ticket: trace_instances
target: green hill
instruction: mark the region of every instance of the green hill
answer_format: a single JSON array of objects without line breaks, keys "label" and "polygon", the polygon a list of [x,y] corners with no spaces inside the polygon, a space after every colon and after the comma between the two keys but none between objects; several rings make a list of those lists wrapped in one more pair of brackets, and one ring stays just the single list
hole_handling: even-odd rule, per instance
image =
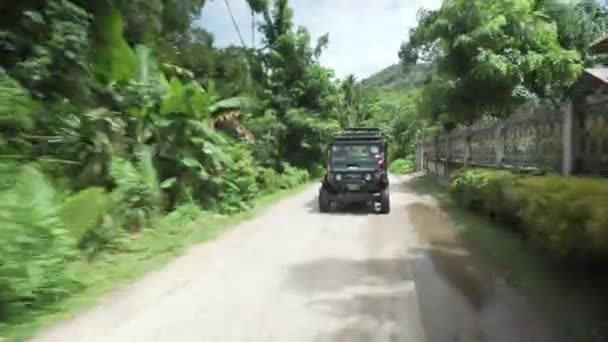
[{"label": "green hill", "polygon": [[431,66],[427,64],[420,64],[403,67],[401,64],[396,64],[386,68],[371,76],[363,80],[362,84],[367,87],[375,87],[390,90],[408,90],[423,84],[427,78],[431,70]]}]

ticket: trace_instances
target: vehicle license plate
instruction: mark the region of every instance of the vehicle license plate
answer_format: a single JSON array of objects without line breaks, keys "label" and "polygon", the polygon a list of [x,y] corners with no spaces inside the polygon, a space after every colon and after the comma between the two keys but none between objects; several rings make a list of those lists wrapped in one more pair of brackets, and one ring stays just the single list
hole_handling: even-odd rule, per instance
[{"label": "vehicle license plate", "polygon": [[358,184],[347,184],[347,190],[352,191],[356,191],[360,190],[360,185]]}]

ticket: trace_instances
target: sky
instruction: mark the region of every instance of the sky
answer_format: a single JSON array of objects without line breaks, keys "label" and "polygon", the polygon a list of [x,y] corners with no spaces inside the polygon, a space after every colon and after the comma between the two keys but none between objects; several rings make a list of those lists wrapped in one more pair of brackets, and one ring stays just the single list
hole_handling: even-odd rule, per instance
[{"label": "sky", "polygon": [[[354,74],[357,78],[362,79],[398,62],[397,53],[402,42],[407,39],[407,34],[410,28],[416,26],[416,15],[419,8],[435,9],[440,6],[442,0],[291,0],[290,4],[294,9],[294,21],[296,25],[307,27],[314,40],[324,34],[329,32],[329,45],[321,57],[322,64],[335,70],[338,77]],[[199,23],[215,36],[216,46],[223,47],[233,44],[239,44],[238,36],[230,19],[224,0],[208,0],[202,13]],[[252,40],[251,29],[251,14],[245,0],[228,0],[245,41],[250,45]],[[261,34],[256,33],[258,39]]]}]

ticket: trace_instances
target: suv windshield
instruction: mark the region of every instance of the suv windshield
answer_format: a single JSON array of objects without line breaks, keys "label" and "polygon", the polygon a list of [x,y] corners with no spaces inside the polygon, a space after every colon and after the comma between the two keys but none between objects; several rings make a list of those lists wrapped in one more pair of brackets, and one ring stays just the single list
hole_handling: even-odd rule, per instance
[{"label": "suv windshield", "polygon": [[375,144],[338,144],[333,146],[332,145],[331,156],[331,164],[335,165],[356,164],[360,166],[363,164],[375,164],[381,157],[381,150],[379,146]]}]

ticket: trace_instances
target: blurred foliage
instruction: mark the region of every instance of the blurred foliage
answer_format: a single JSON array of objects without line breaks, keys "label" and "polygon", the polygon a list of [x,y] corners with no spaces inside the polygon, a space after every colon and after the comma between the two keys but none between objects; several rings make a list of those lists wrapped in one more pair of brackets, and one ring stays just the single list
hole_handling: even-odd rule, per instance
[{"label": "blurred foliage", "polygon": [[33,124],[33,117],[38,105],[33,101],[29,93],[19,85],[19,83],[11,77],[0,67],[0,126],[7,129],[31,129]]},{"label": "blurred foliage", "polygon": [[[287,2],[250,1],[251,9],[269,19],[259,28],[268,44],[257,50],[239,47],[215,48],[212,35],[194,25],[205,0],[103,1],[59,0],[28,0],[8,5],[0,4],[0,192],[0,236],[4,237],[0,253],[0,324],[31,310],[58,301],[80,287],[70,276],[70,267],[75,261],[129,249],[135,236],[129,233],[155,226],[156,218],[178,208],[194,215],[205,212],[234,213],[251,208],[252,200],[261,194],[294,187],[308,180],[308,169],[316,168],[330,134],[340,128],[340,89],[331,71],[320,66],[318,59],[328,39],[324,36],[314,45],[306,29],[294,27]],[[220,118],[232,125],[218,125]]]},{"label": "blurred foliage", "polygon": [[78,282],[70,277],[68,269],[68,262],[77,256],[76,243],[58,214],[59,208],[59,197],[55,190],[43,174],[32,165],[23,165],[12,175],[2,174],[3,178],[13,176],[10,180],[5,179],[0,194],[0,235],[2,242],[0,249],[0,309],[3,318],[20,313],[24,310],[53,302],[68,295],[78,287]]}]

